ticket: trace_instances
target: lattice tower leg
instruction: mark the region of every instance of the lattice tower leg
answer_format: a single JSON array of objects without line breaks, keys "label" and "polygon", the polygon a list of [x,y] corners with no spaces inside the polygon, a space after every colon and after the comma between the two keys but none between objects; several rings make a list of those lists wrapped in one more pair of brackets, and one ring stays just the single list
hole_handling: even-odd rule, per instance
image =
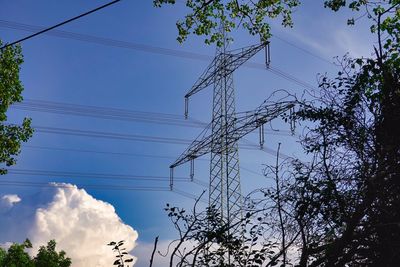
[{"label": "lattice tower leg", "polygon": [[[212,128],[214,139],[212,143],[212,148],[210,170],[210,193],[209,198],[210,206],[215,208],[221,215],[222,223],[227,224],[232,227],[229,232],[233,234],[237,233],[240,227],[239,222],[241,219],[241,209],[242,205],[240,183],[239,165],[238,146],[237,141],[231,142],[236,137],[228,135],[235,129],[235,99],[232,74],[226,75],[223,67],[220,74],[223,78],[218,80],[214,83],[213,116]],[[217,63],[224,67],[227,63],[223,59]]]}]

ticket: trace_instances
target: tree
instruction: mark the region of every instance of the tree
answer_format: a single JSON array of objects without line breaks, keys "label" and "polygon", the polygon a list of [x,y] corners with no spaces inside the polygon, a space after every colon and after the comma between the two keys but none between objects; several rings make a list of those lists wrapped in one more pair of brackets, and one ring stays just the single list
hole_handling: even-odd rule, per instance
[{"label": "tree", "polygon": [[25,250],[27,248],[31,248],[32,246],[31,242],[27,239],[21,244],[13,243],[10,247],[5,253],[4,249],[1,254],[3,254],[2,262],[1,260],[0,262],[2,267],[32,267],[34,266],[32,261],[29,255]]},{"label": "tree", "polygon": [[0,266],[2,266],[2,264],[6,256],[6,251],[2,248],[0,248]]},{"label": "tree", "polygon": [[[184,19],[177,22],[178,35],[177,40],[183,43],[190,34],[194,34],[204,36],[207,44],[213,43],[222,44],[223,37],[220,32],[220,23],[222,23],[226,31],[230,32],[236,27],[241,26],[252,35],[259,35],[262,40],[267,40],[270,36],[270,26],[266,21],[267,18],[280,18],[284,27],[291,27],[293,23],[291,18],[292,10],[300,4],[300,0],[280,0],[276,1],[266,0],[255,1],[233,0],[223,1],[225,0],[187,0],[186,5],[191,11],[186,15]],[[165,4],[175,4],[177,0],[153,0],[154,6],[159,7]]]},{"label": "tree", "polygon": [[[7,118],[6,112],[13,103],[22,101],[22,95],[23,87],[19,78],[20,65],[23,63],[23,59],[20,46],[11,47],[11,46],[0,51],[0,164],[8,166],[13,166],[16,162],[16,157],[20,152],[21,142],[25,142],[32,136],[33,130],[31,127],[31,120],[27,118],[24,119],[21,126],[6,124]],[[0,167],[0,175],[7,172],[5,168]],[[3,44],[0,40],[0,46]]]},{"label": "tree", "polygon": [[42,246],[40,247],[37,255],[33,260],[35,267],[69,267],[71,264],[71,259],[67,257],[66,258],[66,253],[64,251],[60,251],[59,254],[56,250],[56,241],[54,240],[50,240],[47,245],[46,247]]},{"label": "tree", "polygon": [[400,121],[400,63],[399,50],[400,28],[400,1],[386,1],[386,5],[377,5],[367,14],[376,22],[371,29],[376,32],[378,41],[375,49],[375,57],[367,59],[346,59],[342,61],[343,69],[334,80],[323,76],[320,83],[320,91],[312,103],[305,104],[296,115],[299,120],[315,122],[315,127],[302,139],[306,152],[314,154],[314,162],[310,164],[296,163],[293,188],[287,192],[292,197],[297,219],[302,222],[304,233],[302,244],[302,255],[304,259],[301,266],[305,266],[313,259],[311,266],[336,266],[355,265],[380,266],[394,266],[400,261],[400,142],[398,138],[400,131],[396,126]]},{"label": "tree", "polygon": [[66,257],[66,253],[63,251],[59,252],[59,253],[55,251],[56,246],[56,242],[53,240],[49,241],[46,247],[42,245],[39,249],[37,256],[32,259],[29,255],[25,250],[33,247],[28,238],[21,244],[15,243],[11,245],[7,251],[0,249],[0,267],[67,267],[71,266],[71,259]]},{"label": "tree", "polygon": [[[271,220],[264,222],[261,236],[264,243],[268,245],[263,257],[254,258],[246,265],[239,260],[227,263],[223,258],[224,266],[273,266],[281,263],[281,266],[397,266],[400,258],[400,126],[400,80],[400,0],[374,1],[356,1],[333,0],[325,2],[325,6],[337,11],[346,6],[355,11],[363,11],[372,22],[371,31],[377,35],[377,41],[373,57],[354,59],[346,57],[339,61],[342,69],[335,78],[320,76],[319,90],[306,93],[306,97],[298,100],[298,110],[287,118],[295,120],[300,124],[306,125],[308,130],[300,139],[304,152],[312,156],[311,162],[304,162],[300,159],[292,159],[267,168],[266,175],[276,181],[273,188],[260,189],[251,196],[254,201],[250,208],[250,217],[243,220],[245,226],[254,224],[259,218]],[[204,242],[198,235],[192,235],[199,231],[197,227],[187,228],[188,223],[183,218],[185,236],[194,236],[191,240],[195,247],[201,246]],[[237,248],[250,254],[252,241],[245,238]],[[190,263],[179,260],[176,266],[201,266],[198,262]],[[179,251],[181,259],[185,259],[191,249],[184,248]],[[298,255],[290,255],[292,251],[298,251]],[[348,23],[352,24],[356,21],[350,18]],[[206,232],[209,226],[200,227]],[[198,5],[207,1],[196,1]],[[172,213],[173,218],[178,218],[176,214]],[[175,226],[180,219],[173,221]],[[216,234],[215,230],[211,228],[212,233]],[[226,230],[218,236],[226,234]],[[276,3],[281,1],[266,1]]]},{"label": "tree", "polygon": [[[203,211],[197,208],[201,196],[197,199],[192,211],[188,212],[184,209],[167,204],[166,210],[175,228],[178,232],[179,238],[171,242],[169,246],[166,254],[158,253],[164,257],[169,256],[169,266],[214,266],[222,267],[245,266],[272,266],[276,265],[280,262],[287,262],[286,260],[280,261],[280,257],[285,253],[286,249],[279,249],[280,243],[275,235],[270,235],[271,223],[274,224],[269,215],[273,214],[272,205],[265,203],[266,198],[260,202],[259,199],[267,194],[264,190],[260,189],[251,193],[252,198],[258,196],[257,200],[246,197],[242,219],[237,222],[237,225],[229,225],[223,221],[217,210],[213,207],[209,207]],[[232,229],[240,229],[240,233],[235,233]],[[287,243],[290,247],[295,238]]]}]

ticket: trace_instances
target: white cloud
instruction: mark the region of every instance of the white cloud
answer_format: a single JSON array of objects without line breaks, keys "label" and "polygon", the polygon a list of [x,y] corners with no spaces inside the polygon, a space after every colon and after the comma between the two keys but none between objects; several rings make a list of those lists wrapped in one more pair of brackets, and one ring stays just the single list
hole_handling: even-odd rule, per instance
[{"label": "white cloud", "polygon": [[1,197],[0,206],[0,210],[3,211],[6,209],[10,208],[15,204],[21,201],[21,199],[18,195],[14,194],[7,194],[9,195],[4,195]]},{"label": "white cloud", "polygon": [[16,194],[1,197],[14,205],[0,217],[0,243],[20,241],[27,237],[31,239],[35,249],[53,239],[57,240],[57,249],[66,251],[68,256],[72,258],[72,267],[104,267],[112,266],[115,256],[107,244],[111,241],[125,240],[125,247],[129,252],[134,248],[138,235],[132,227],[123,223],[116,213],[114,208],[111,204],[95,199],[84,190],[68,184],[58,184],[59,187],[55,186],[50,188],[44,189],[38,194],[31,198],[21,200]]},{"label": "white cloud", "polygon": [[332,29],[326,30],[332,34],[325,36],[318,35],[316,36],[312,36],[308,35],[303,32],[298,33],[294,31],[289,33],[296,39],[303,44],[307,49],[311,51],[316,51],[320,55],[333,62],[336,55],[340,57],[347,53],[351,56],[355,58],[362,57],[370,57],[372,49],[370,35],[360,34],[355,33],[354,29],[340,28]]}]

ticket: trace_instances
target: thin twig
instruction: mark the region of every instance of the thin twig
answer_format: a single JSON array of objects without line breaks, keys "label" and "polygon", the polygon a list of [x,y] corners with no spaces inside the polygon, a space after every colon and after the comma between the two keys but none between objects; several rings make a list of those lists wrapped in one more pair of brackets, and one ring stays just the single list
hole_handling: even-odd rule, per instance
[{"label": "thin twig", "polygon": [[151,256],[150,260],[150,264],[149,267],[152,267],[154,256],[156,249],[159,237],[158,235],[155,239],[154,246]]}]

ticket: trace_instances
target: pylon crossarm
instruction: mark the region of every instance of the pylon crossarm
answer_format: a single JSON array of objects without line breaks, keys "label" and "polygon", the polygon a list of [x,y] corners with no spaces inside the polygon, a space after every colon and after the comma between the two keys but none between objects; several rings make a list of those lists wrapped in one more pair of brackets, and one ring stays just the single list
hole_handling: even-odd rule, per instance
[{"label": "pylon crossarm", "polygon": [[[236,120],[236,126],[235,130],[230,135],[235,137],[233,139],[238,140],[249,133],[253,131],[262,125],[276,118],[285,112],[294,107],[295,102],[284,102],[282,103],[278,103],[270,105],[263,105],[255,111],[251,112],[246,112],[243,116],[238,116]],[[235,140],[230,141],[234,142]]]},{"label": "pylon crossarm", "polygon": [[[227,147],[264,124],[276,118],[288,110],[294,107],[296,102],[292,101],[289,101],[266,105],[264,104],[254,111],[245,112],[237,114],[236,119],[231,123],[235,123],[236,127],[229,127],[228,125],[229,130],[226,137]],[[213,141],[218,138],[208,132],[212,124],[211,122],[204,131],[199,136],[182,154],[170,167],[173,168],[178,166],[211,152],[217,153],[221,153],[223,148],[217,145],[212,148]]]},{"label": "pylon crossarm", "polygon": [[266,46],[269,44],[265,42],[260,44],[250,46],[235,50],[229,52],[230,55],[232,55],[232,59],[230,61],[229,70],[233,71],[235,70],[251,58]]},{"label": "pylon crossarm", "polygon": [[205,154],[209,153],[211,148],[210,144],[212,140],[211,129],[212,123],[209,123],[206,127],[200,134],[189,146],[174,163],[170,165],[170,169],[195,159]]},{"label": "pylon crossarm", "polygon": [[185,96],[185,99],[193,95],[207,87],[217,81],[224,77],[220,75],[222,69],[224,69],[224,75],[229,75],[247,61],[258,52],[265,47],[268,43],[259,44],[250,46],[244,48],[231,51],[224,54],[220,54],[216,56],[200,77],[191,89]]},{"label": "pylon crossarm", "polygon": [[219,54],[218,56],[216,56],[203,73],[195,83],[190,90],[185,96],[185,98],[187,98],[207,87],[213,83],[213,81],[216,71],[215,73],[215,68],[217,63],[220,56]]},{"label": "pylon crossarm", "polygon": [[212,137],[211,135],[207,137],[207,138],[200,141],[194,141],[184,153],[171,165],[170,164],[170,168],[174,168],[185,163],[195,159],[208,153],[211,152],[211,145]]},{"label": "pylon crossarm", "polygon": [[250,125],[254,123],[254,122],[258,122],[260,125],[270,121],[276,118],[281,115],[295,106],[296,102],[294,101],[286,101],[284,102],[280,102],[266,105],[264,104],[260,106],[255,110],[246,112],[237,113],[236,118],[236,125],[237,125],[236,129]]}]

